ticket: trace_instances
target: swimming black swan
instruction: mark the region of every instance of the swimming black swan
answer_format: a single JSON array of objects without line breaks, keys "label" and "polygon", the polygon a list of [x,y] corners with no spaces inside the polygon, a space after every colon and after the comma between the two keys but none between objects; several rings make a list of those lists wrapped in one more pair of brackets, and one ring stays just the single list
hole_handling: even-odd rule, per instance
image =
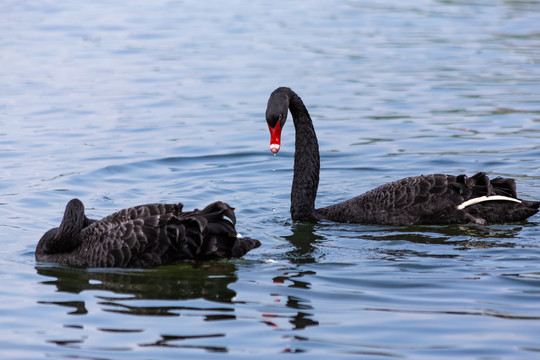
[{"label": "swimming black swan", "polygon": [[485,173],[478,173],[472,177],[437,174],[409,177],[380,186],[361,195],[334,205],[318,209],[314,207],[319,180],[320,164],[318,142],[311,118],[301,98],[289,88],[281,87],[270,94],[266,111],[266,120],[271,134],[270,149],[274,154],[280,150],[281,131],[287,119],[288,109],[291,112],[296,131],[293,181],[291,195],[291,215],[293,220],[314,221],[321,219],[344,222],[399,225],[468,223],[483,224],[522,221],[538,212],[540,202],[517,199],[515,180],[497,177],[491,181]]},{"label": "swimming black swan", "polygon": [[84,267],[101,267],[144,268],[177,263],[188,260],[205,260],[219,258],[241,257],[251,250],[260,246],[260,241],[248,238],[238,238],[235,228],[236,221],[233,208],[222,202],[216,202],[203,209],[186,212],[182,211],[183,204],[147,204],[121,210],[100,220],[91,220],[85,216],[83,203],[77,199],[72,199],[67,205],[60,226],[47,231],[40,240],[35,251],[36,260],[42,262],[51,262]]}]

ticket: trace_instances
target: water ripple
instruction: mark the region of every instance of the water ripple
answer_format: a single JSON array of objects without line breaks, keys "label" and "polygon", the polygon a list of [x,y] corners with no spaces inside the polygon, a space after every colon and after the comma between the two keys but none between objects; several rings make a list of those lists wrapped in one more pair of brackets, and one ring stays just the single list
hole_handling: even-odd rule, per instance
[{"label": "water ripple", "polygon": [[[1,232],[0,347],[5,357],[33,359],[42,357],[87,359],[212,358],[221,356],[275,358],[289,352],[315,359],[342,358],[534,358],[538,353],[540,227],[537,216],[524,223],[489,226],[396,227],[330,223],[307,224],[292,222],[289,213],[294,147],[292,120],[284,129],[279,156],[271,155],[264,111],[269,94],[276,86],[290,86],[298,92],[311,113],[320,143],[321,175],[317,206],[325,206],[402,177],[435,172],[472,174],[483,170],[494,176],[513,176],[523,197],[540,200],[540,134],[538,1],[341,1],[283,2],[214,1],[92,2],[1,2],[0,137],[0,226]],[[149,270],[79,269],[34,263],[34,246],[45,230],[58,225],[68,199],[81,197],[90,216],[101,217],[128,206],[158,201],[183,203],[188,210],[220,199],[235,207],[240,232],[264,243],[244,259],[175,266]]]}]

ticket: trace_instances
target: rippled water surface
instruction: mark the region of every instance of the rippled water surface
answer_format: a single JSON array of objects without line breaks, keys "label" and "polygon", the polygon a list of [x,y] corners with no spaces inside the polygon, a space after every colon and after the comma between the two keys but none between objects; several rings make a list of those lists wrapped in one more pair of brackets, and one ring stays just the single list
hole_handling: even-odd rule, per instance
[{"label": "rippled water surface", "polygon": [[[532,1],[276,1],[30,1],[20,0],[0,3],[0,354],[3,359],[76,359],[279,358],[283,357],[389,359],[540,359],[540,215],[524,223],[486,226],[392,227],[321,222],[317,225],[291,222],[289,213],[294,134],[292,123],[284,128],[282,149],[276,158],[269,151],[269,136],[264,116],[267,97],[278,86],[290,86],[302,97],[314,120],[321,148],[321,179],[317,204],[323,206],[352,197],[375,186],[407,176],[439,172],[471,175],[477,171],[516,178],[522,198],[540,199],[540,2]],[[59,223],[66,203],[76,196],[84,202],[91,217],[101,217],[127,206],[152,202],[183,202],[187,210],[221,199],[236,208],[239,231],[264,243],[244,259],[150,269],[81,269],[35,263],[33,250],[42,233]]]}]

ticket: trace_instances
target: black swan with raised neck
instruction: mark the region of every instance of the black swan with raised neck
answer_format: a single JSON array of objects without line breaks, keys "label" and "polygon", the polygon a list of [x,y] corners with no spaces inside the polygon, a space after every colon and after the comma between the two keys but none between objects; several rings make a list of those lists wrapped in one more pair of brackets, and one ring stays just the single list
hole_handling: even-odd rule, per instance
[{"label": "black swan with raised neck", "polygon": [[35,255],[37,261],[63,264],[82,267],[100,267],[145,268],[178,263],[185,261],[198,261],[222,258],[241,257],[251,250],[260,246],[260,241],[249,238],[239,238],[235,228],[236,219],[233,208],[222,202],[212,203],[202,210],[182,211],[183,204],[147,204],[121,210],[100,220],[92,220],[85,216],[83,203],[77,199],[72,199],[67,205],[60,226],[47,231],[38,242]]},{"label": "black swan with raised neck", "polygon": [[540,202],[517,199],[515,179],[498,177],[492,180],[482,171],[473,176],[436,174],[409,177],[382,185],[354,198],[323,208],[315,209],[315,202],[319,180],[320,161],[318,142],[311,118],[301,98],[289,88],[281,87],[273,91],[268,101],[266,112],[266,120],[271,134],[270,149],[275,155],[280,149],[281,132],[290,109],[296,131],[294,165],[290,212],[293,220],[306,221],[316,221],[323,219],[340,222],[398,225],[474,223],[479,224],[516,222],[525,220],[539,211]]}]

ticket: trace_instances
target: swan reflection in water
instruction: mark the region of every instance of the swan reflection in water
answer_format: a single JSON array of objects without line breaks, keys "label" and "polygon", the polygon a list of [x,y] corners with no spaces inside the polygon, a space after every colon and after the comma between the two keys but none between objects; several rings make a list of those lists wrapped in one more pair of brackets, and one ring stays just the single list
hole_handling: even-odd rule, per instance
[{"label": "swan reflection in water", "polygon": [[[285,253],[285,265],[281,265],[259,274],[254,271],[260,264],[243,265],[232,261],[214,261],[194,264],[182,264],[143,270],[133,269],[86,269],[57,265],[38,264],[36,272],[44,277],[39,283],[53,287],[61,294],[51,299],[51,291],[47,291],[46,299],[38,302],[46,306],[53,305],[68,309],[68,315],[96,315],[95,304],[103,312],[121,315],[151,316],[161,318],[174,317],[178,331],[172,330],[166,325],[149,339],[145,330],[147,326],[131,318],[127,329],[107,329],[99,326],[97,332],[120,333],[141,333],[138,337],[134,334],[136,347],[159,347],[198,348],[207,352],[229,352],[219,339],[227,336],[229,327],[235,328],[233,320],[259,322],[271,331],[300,330],[320,325],[317,306],[312,300],[313,279],[317,277],[317,265],[330,250],[335,250],[335,243],[349,239],[377,244],[378,240],[389,241],[402,240],[405,244],[401,248],[382,246],[377,250],[382,258],[419,255],[410,253],[414,243],[448,244],[444,248],[453,249],[454,257],[456,249],[477,246],[487,247],[515,246],[511,239],[520,235],[523,226],[504,226],[484,228],[476,226],[416,226],[406,227],[376,226],[377,231],[371,226],[325,222],[316,223],[294,223],[291,228],[292,234],[284,238],[291,244],[291,249]],[[56,339],[52,333],[48,341],[63,347],[73,346],[73,340],[91,347],[92,341],[100,341],[101,335],[92,336],[93,326],[84,329],[84,337],[74,331],[74,340]],[[310,339],[303,334],[294,337],[285,351],[302,351],[302,342]],[[271,300],[266,302],[258,284],[272,283]],[[198,321],[197,316],[203,321],[198,327],[189,328],[190,321]],[[92,291],[92,304],[88,303],[88,295],[77,295]],[[74,319],[68,319],[64,326],[82,326],[73,324]],[[327,234],[339,235],[339,239],[331,241]],[[242,301],[243,296],[241,292],[245,292],[250,301]],[[208,300],[202,306],[198,299]],[[436,254],[424,254],[424,256],[441,256]],[[203,336],[204,344],[197,342]],[[227,319],[226,323],[214,322]],[[114,338],[121,344],[122,338]],[[234,285],[238,282],[242,283],[241,287]],[[150,302],[137,300],[158,300]],[[330,242],[333,249],[327,248]]]},{"label": "swan reflection in water", "polygon": [[[219,303],[232,303],[236,294],[235,290],[230,289],[230,285],[238,280],[236,264],[230,262],[210,262],[197,265],[184,264],[144,270],[112,269],[87,269],[62,266],[36,266],[37,274],[52,278],[40,283],[55,286],[59,292],[78,294],[88,290],[94,291],[99,290],[110,292],[110,296],[98,295],[105,311],[142,315],[163,315],[178,316],[175,311],[184,309],[180,307],[149,307],[129,306],[125,305],[125,300],[179,300],[202,299]],[[57,305],[75,307],[75,313],[87,313],[83,304],[73,304],[73,302],[53,302]],[[232,308],[222,308],[226,312],[232,312]],[[42,301],[43,304],[51,303]]]},{"label": "swan reflection in water", "polygon": [[[348,224],[324,221],[318,223],[294,222],[291,226],[292,234],[282,237],[290,243],[291,249],[284,254],[289,262],[296,264],[306,264],[319,262],[332,253],[336,253],[336,247],[346,251],[340,246],[344,244],[350,250],[360,249],[367,244],[377,244],[377,242],[401,241],[405,243],[402,249],[397,246],[388,247],[382,246],[375,248],[381,257],[387,259],[390,252],[400,258],[405,255],[415,254],[424,256],[445,257],[452,258],[460,255],[454,251],[476,248],[511,248],[519,246],[519,236],[526,227],[536,227],[540,224],[533,222],[522,224],[516,224],[483,226],[475,224],[432,225],[399,226]],[[411,244],[442,245],[446,246],[426,255],[416,252]]]},{"label": "swan reflection in water", "polygon": [[[276,286],[276,291],[272,294],[274,301],[277,297],[285,299],[279,303],[288,311],[269,312],[259,294],[251,302],[238,301],[238,294],[234,289],[234,285],[239,279],[240,265],[231,261],[214,261],[196,264],[184,264],[148,269],[91,269],[77,268],[60,265],[36,265],[37,274],[47,277],[39,283],[54,286],[58,292],[78,295],[88,291],[97,292],[94,298],[101,311],[115,314],[166,317],[180,317],[188,315],[188,322],[194,320],[193,315],[201,317],[204,323],[225,320],[237,320],[246,321],[245,317],[238,318],[238,308],[245,308],[256,313],[254,321],[264,324],[274,330],[283,330],[278,324],[280,319],[285,320],[294,329],[301,329],[319,324],[313,317],[312,308],[308,299],[289,294],[291,288],[310,289],[311,285],[299,278],[310,274],[294,270],[276,269],[268,280]],[[200,328],[193,330],[194,335],[185,335],[185,320],[178,319],[179,334],[164,329],[158,338],[147,339],[137,345],[143,347],[199,347],[191,342],[201,337],[225,337],[228,330],[227,324],[218,332],[212,332],[199,335]],[[60,295],[60,300],[42,300],[37,303],[44,305],[53,305],[68,309],[68,315],[95,315],[94,303],[90,304],[83,296],[72,297]],[[228,352],[227,347],[199,346],[209,352]],[[144,332],[145,327],[113,330],[117,333]],[[61,346],[68,346],[71,342],[56,340],[49,341]],[[245,290],[259,292],[257,284],[247,281],[253,288]],[[199,298],[215,304],[199,303]],[[255,274],[257,281],[266,281]],[[151,303],[138,300],[158,300]],[[99,327],[99,331],[114,331]],[[72,326],[71,320],[64,326]],[[215,326],[209,324],[209,328],[215,329]],[[78,338],[79,342],[87,342]]]}]

